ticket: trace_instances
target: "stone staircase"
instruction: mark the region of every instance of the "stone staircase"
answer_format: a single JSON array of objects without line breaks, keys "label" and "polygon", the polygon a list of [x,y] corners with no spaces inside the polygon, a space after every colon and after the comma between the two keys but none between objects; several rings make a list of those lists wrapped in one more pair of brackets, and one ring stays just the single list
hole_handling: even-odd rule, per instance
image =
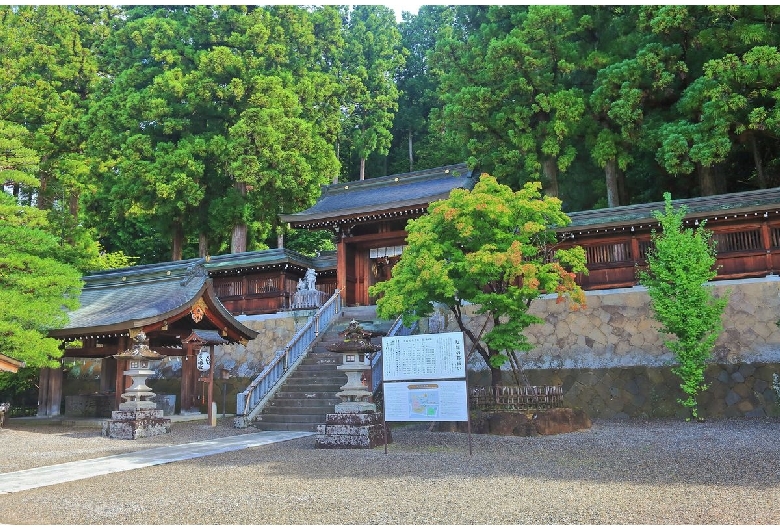
[{"label": "stone staircase", "polygon": [[[344,308],[342,314],[325,332],[320,334],[311,351],[288,377],[263,410],[252,423],[253,426],[265,431],[294,431],[317,432],[317,426],[325,423],[326,415],[334,412],[335,405],[342,401],[336,395],[347,381],[347,376],[336,368],[343,362],[342,354],[328,351],[327,346],[344,339],[339,335],[353,319],[358,321],[364,329],[386,333],[392,322],[377,321],[375,305],[352,308]],[[381,346],[381,337],[374,337],[372,342]]]}]

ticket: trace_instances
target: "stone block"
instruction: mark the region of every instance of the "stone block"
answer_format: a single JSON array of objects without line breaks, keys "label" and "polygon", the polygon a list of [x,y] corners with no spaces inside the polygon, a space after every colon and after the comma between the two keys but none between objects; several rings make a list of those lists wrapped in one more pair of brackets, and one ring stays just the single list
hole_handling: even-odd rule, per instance
[{"label": "stone block", "polygon": [[170,433],[171,431],[171,421],[167,418],[163,418],[163,411],[156,409],[134,411],[126,410],[112,411],[112,419],[103,421],[102,426],[102,435],[110,438],[121,439],[134,439],[145,438]]},{"label": "stone block", "polygon": [[745,378],[752,376],[756,372],[756,368],[754,365],[750,364],[742,364],[739,369],[739,373]]},{"label": "stone block", "polygon": [[382,425],[375,425],[358,427],[350,426],[325,425],[325,434],[318,434],[315,438],[315,448],[344,449],[368,449],[376,447],[385,443],[385,433]]},{"label": "stone block", "polygon": [[727,393],[726,398],[726,404],[730,407],[742,400],[741,396],[732,390],[731,390]]},{"label": "stone block", "polygon": [[589,429],[591,428],[592,422],[582,409],[562,409],[539,411],[534,419],[534,423],[537,433],[541,435],[549,435],[566,433]]},{"label": "stone block", "polygon": [[326,414],[326,424],[333,425],[371,425],[383,422],[383,414],[376,412],[372,412],[370,413],[334,413]]},{"label": "stone block", "polygon": [[[326,415],[326,424],[317,426],[317,434],[315,438],[315,448],[343,449],[356,448],[360,449],[367,448],[372,448],[385,443],[385,425],[381,413],[371,412],[369,413],[335,413]],[[387,442],[391,442],[391,436],[388,429],[387,436]]]},{"label": "stone block", "polygon": [[745,415],[750,412],[754,410],[754,405],[748,400],[743,400],[737,404],[737,409]]}]

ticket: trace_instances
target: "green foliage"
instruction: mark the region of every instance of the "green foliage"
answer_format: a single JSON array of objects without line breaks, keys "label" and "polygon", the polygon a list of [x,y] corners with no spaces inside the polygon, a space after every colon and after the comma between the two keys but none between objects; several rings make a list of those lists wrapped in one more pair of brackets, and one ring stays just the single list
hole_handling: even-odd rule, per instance
[{"label": "green foliage", "polygon": [[697,230],[682,227],[686,211],[685,206],[675,210],[669,193],[664,193],[665,210],[654,214],[661,224],[662,233],[653,232],[652,239],[654,247],[648,254],[648,269],[639,272],[640,282],[647,288],[654,314],[662,326],[659,331],[675,336],[675,340],[668,340],[664,343],[675,355],[678,364],[672,370],[682,381],[680,386],[687,397],[678,401],[688,409],[694,418],[698,417],[697,395],[708,388],[704,378],[706,363],[711,357],[714,345],[722,329],[721,315],[728,302],[728,296],[715,297],[706,283],[716,276],[715,261],[715,249],[709,232],[700,224]]},{"label": "green foliage", "polygon": [[[399,90],[396,84],[396,78],[405,61],[405,51],[401,45],[401,35],[396,24],[394,12],[386,6],[376,5],[355,5],[344,23],[345,44],[339,77],[344,89],[341,95],[343,118],[341,130],[345,145],[344,154],[359,161],[359,169],[356,176],[361,180],[365,178],[365,160],[373,153],[387,155],[392,141],[391,131],[395,114],[398,109]],[[347,170],[347,181],[351,179],[349,162],[342,164]]]},{"label": "green foliage", "polygon": [[28,391],[36,386],[39,380],[40,369],[36,367],[24,367],[19,369],[17,373],[7,372],[0,372],[0,401],[7,399],[11,400],[13,406],[13,396],[18,396]]},{"label": "green foliage", "polygon": [[312,257],[316,256],[319,252],[328,251],[335,251],[336,247],[333,240],[333,233],[327,230],[288,229],[285,234],[285,247],[305,255]]},{"label": "green foliage", "polygon": [[55,236],[46,231],[48,225],[43,211],[16,205],[13,197],[0,192],[0,353],[24,362],[30,367],[55,366],[53,360],[60,357],[59,341],[46,337],[49,330],[63,327],[67,322],[66,310],[77,308],[81,286],[81,275],[77,269],[61,260],[68,254]]},{"label": "green foliage", "polygon": [[[467,162],[517,190],[528,181],[542,181],[546,194],[560,196],[567,211],[645,202],[666,189],[684,197],[780,186],[780,109],[777,102],[780,83],[780,7],[769,5],[719,6],[597,6],[517,5],[425,6],[399,23],[385,6],[0,6],[0,177],[22,204],[65,212],[109,253],[121,251],[145,263],[198,255],[203,241],[209,254],[227,252],[246,226],[246,249],[260,249],[280,231],[276,215],[305,209],[315,201],[321,185],[338,177],[348,180]],[[76,234],[67,243],[85,248]]]},{"label": "green foliage", "polygon": [[[443,304],[453,313],[462,331],[469,336],[485,362],[494,369],[494,378],[501,375],[498,369],[517,351],[527,351],[532,347],[522,332],[528,326],[543,320],[527,312],[531,302],[544,293],[556,293],[561,301],[568,296],[575,307],[584,303],[584,293],[574,280],[575,273],[586,272],[584,250],[580,247],[558,249],[555,228],[568,225],[570,219],[561,211],[559,198],[541,196],[539,183],[529,183],[516,192],[484,173],[473,190],[454,190],[448,199],[430,204],[427,214],[409,222],[407,244],[400,260],[394,268],[392,278],[369,289],[371,296],[381,296],[377,303],[377,312],[383,319],[402,315],[406,324],[432,313],[435,304]],[[484,333],[467,327],[462,314],[463,307],[469,304],[479,305],[478,313],[486,316],[492,327]]]}]

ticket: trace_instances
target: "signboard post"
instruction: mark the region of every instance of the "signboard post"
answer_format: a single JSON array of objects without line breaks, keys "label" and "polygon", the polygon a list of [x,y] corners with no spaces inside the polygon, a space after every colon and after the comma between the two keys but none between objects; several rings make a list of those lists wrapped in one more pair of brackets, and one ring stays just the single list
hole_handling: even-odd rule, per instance
[{"label": "signboard post", "polygon": [[[384,421],[468,421],[469,455],[472,450],[466,371],[465,341],[462,331],[453,333],[427,334],[397,337],[386,337],[382,338],[384,414]],[[387,452],[387,430],[385,426],[385,452]]]}]

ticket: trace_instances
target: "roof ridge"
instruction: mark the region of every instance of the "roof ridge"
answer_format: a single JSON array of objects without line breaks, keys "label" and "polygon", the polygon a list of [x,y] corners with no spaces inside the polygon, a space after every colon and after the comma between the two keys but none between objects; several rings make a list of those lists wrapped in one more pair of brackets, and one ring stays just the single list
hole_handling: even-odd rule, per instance
[{"label": "roof ridge", "polygon": [[353,191],[356,187],[360,189],[368,189],[379,186],[384,186],[391,182],[398,182],[402,185],[411,181],[420,180],[433,175],[438,175],[452,173],[452,176],[463,177],[454,172],[462,169],[469,177],[471,172],[466,163],[459,163],[416,171],[415,172],[399,173],[361,180],[343,182],[322,186],[322,194],[329,193],[336,193],[349,191]]}]

